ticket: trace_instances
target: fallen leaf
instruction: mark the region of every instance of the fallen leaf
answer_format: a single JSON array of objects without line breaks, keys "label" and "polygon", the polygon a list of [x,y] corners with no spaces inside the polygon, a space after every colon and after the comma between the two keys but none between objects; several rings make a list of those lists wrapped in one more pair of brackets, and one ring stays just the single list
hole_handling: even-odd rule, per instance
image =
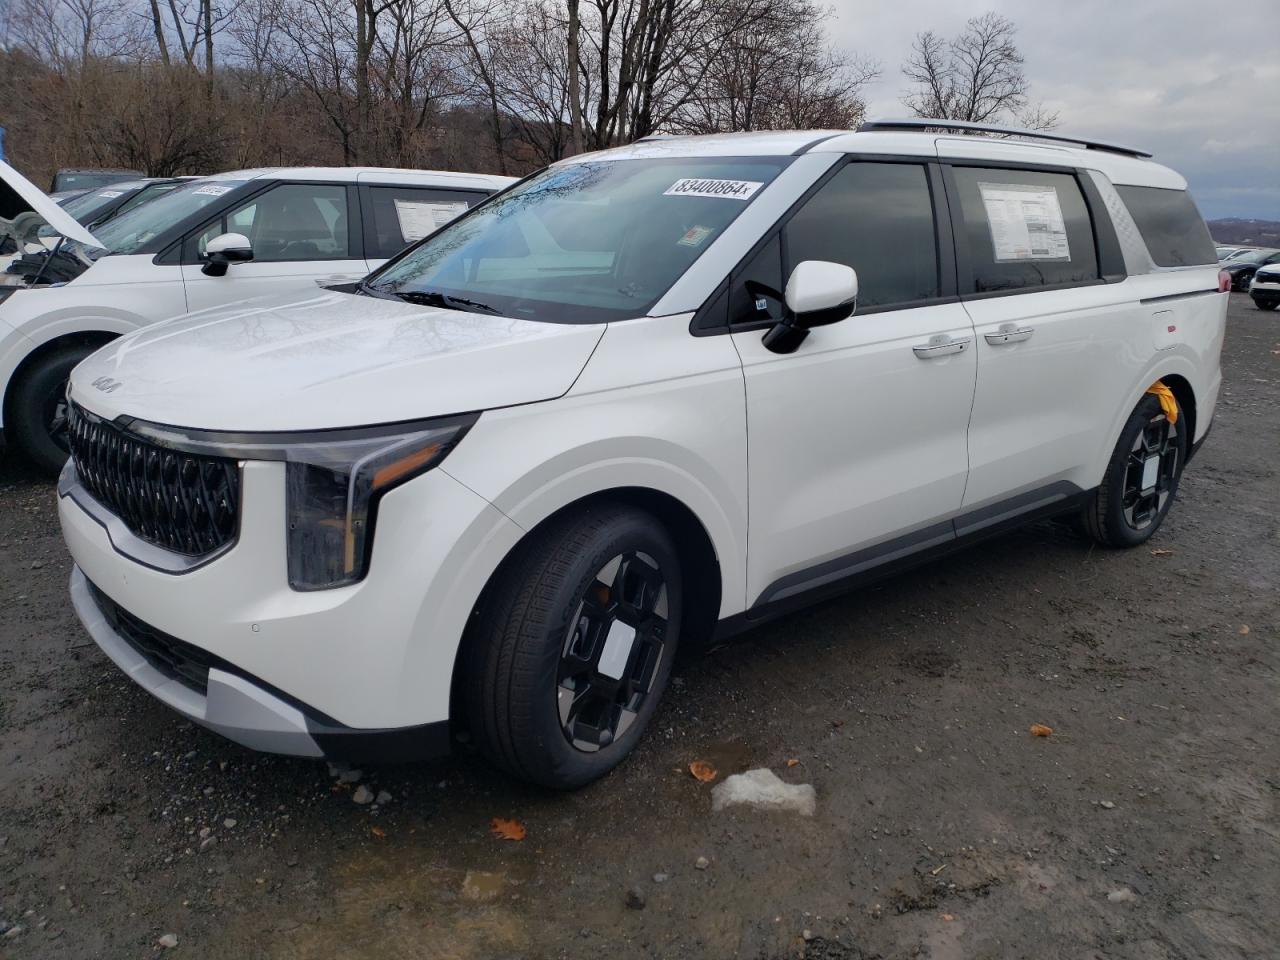
[{"label": "fallen leaf", "polygon": [[791,758],[786,761],[786,766],[789,768],[796,766],[801,762],[795,758]]},{"label": "fallen leaf", "polygon": [[1053,729],[1046,725],[1038,723],[1033,723],[1029,729],[1030,734],[1037,737],[1048,737],[1053,733]]},{"label": "fallen leaf", "polygon": [[525,839],[527,832],[523,824],[516,820],[496,817],[491,820],[491,832],[495,837],[503,840],[520,841]]},{"label": "fallen leaf", "polygon": [[387,835],[385,831],[378,826],[371,826],[371,832],[373,836],[379,839],[385,839]]},{"label": "fallen leaf", "polygon": [[946,913],[942,914],[942,919],[949,922],[955,920],[954,915]]},{"label": "fallen leaf", "polygon": [[1167,556],[1173,554],[1172,550],[1161,548],[1155,548],[1150,551],[1152,556]]},{"label": "fallen leaf", "polygon": [[1241,625],[1239,632],[1240,635],[1248,635],[1250,632],[1250,627],[1247,625]]},{"label": "fallen leaf", "polygon": [[710,782],[716,778],[717,772],[715,768],[705,761],[697,760],[690,763],[688,768],[691,775],[700,782]]}]

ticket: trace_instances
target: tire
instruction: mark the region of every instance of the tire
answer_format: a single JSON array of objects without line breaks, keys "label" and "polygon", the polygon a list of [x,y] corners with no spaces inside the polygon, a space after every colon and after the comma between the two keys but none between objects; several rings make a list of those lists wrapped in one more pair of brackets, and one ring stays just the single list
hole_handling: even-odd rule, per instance
[{"label": "tire", "polygon": [[[485,756],[510,775],[554,789],[574,789],[604,776],[627,756],[638,742],[667,684],[679,638],[682,604],[681,570],[674,541],[654,516],[625,506],[600,503],[547,523],[518,548],[486,591],[466,642],[463,693],[471,736]],[[624,669],[602,666],[601,651],[621,651],[626,643],[630,651]],[[614,681],[607,672],[621,673]]]},{"label": "tire", "polygon": [[[1180,409],[1176,425],[1169,423],[1156,396],[1146,395],[1133,412],[1122,430],[1102,481],[1082,510],[1081,522],[1085,532],[1099,544],[1117,548],[1134,547],[1147,541],[1160,526],[1173,503],[1188,450],[1187,422]],[[1144,462],[1151,456],[1159,456],[1155,485],[1146,491],[1141,490]]]},{"label": "tire", "polygon": [[1236,279],[1233,285],[1233,289],[1238,292],[1248,292],[1252,278],[1252,274],[1247,275],[1243,273],[1237,275]]},{"label": "tire", "polygon": [[1257,309],[1265,311],[1274,311],[1280,303],[1280,300],[1266,300],[1258,298],[1254,298],[1254,302]]},{"label": "tire", "polygon": [[97,346],[75,345],[62,347],[34,361],[20,375],[14,385],[6,417],[11,422],[15,442],[41,471],[51,476],[57,476],[68,458],[65,409],[65,387],[71,370],[83,359],[96,350]]}]

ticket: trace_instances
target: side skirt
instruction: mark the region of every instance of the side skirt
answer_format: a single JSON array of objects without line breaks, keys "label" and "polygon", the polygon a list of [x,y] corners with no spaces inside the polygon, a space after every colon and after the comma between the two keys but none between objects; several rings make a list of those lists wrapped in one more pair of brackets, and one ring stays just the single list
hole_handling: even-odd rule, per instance
[{"label": "side skirt", "polygon": [[767,587],[747,611],[718,621],[712,639],[719,640],[744,632],[773,619],[886,578],[1026,524],[1074,512],[1082,507],[1094,490],[1084,490],[1064,480],[964,514],[949,520],[783,577]]}]

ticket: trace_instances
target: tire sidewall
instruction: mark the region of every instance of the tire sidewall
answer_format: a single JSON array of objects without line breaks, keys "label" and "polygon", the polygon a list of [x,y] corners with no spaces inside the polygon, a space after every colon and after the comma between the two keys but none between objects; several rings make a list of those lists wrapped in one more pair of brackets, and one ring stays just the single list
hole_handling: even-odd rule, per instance
[{"label": "tire sidewall", "polygon": [[[573,561],[571,572],[550,602],[556,612],[543,636],[536,687],[544,702],[535,708],[529,733],[534,756],[531,766],[549,774],[543,781],[555,787],[574,788],[601,777],[624,759],[643,735],[669,681],[678,643],[683,601],[680,566],[674,543],[661,527],[642,513],[625,513],[601,532],[594,542]],[[668,625],[662,660],[652,687],[634,721],[624,734],[608,746],[592,754],[577,749],[568,741],[561,727],[556,705],[557,675],[563,644],[583,594],[606,563],[620,553],[642,551],[655,559],[666,583],[668,600]]]},{"label": "tire sidewall", "polygon": [[12,417],[14,437],[17,443],[39,469],[50,475],[57,475],[69,456],[51,437],[43,415],[43,404],[50,391],[64,386],[72,370],[95,349],[90,347],[62,349],[38,360],[23,374],[15,387],[9,412]]},{"label": "tire sidewall", "polygon": [[1168,496],[1156,519],[1141,530],[1135,530],[1124,517],[1123,498],[1128,458],[1136,437],[1153,419],[1164,416],[1159,399],[1153,395],[1146,395],[1131,415],[1121,433],[1113,453],[1110,467],[1105,481],[1108,485],[1105,524],[1110,539],[1116,546],[1137,546],[1147,541],[1161,526],[1176,498],[1181,476],[1185,466],[1189,443],[1185,414],[1179,409],[1177,440],[1178,461]]}]

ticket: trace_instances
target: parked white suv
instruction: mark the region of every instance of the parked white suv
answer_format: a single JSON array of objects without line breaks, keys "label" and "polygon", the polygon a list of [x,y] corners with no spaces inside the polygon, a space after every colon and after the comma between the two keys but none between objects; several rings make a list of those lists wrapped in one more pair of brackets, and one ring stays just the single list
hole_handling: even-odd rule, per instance
[{"label": "parked white suv", "polygon": [[237,171],[194,181],[92,228],[91,233],[13,169],[0,162],[0,232],[21,215],[40,218],[65,239],[52,255],[42,243],[10,264],[0,279],[0,440],[7,434],[38,464],[54,475],[66,459],[64,391],[67,374],[80,360],[114,337],[178,315],[269,293],[314,290],[317,284],[357,280],[403,248],[515,180],[511,178],[441,172],[361,168],[299,168]]},{"label": "parked white suv", "polygon": [[321,290],[205,312],[117,340],[78,366],[70,381],[72,457],[59,482],[61,523],[74,561],[71,597],[91,636],[134,680],[186,716],[252,748],[311,756],[420,758],[448,748],[452,723],[511,774],[554,787],[576,787],[604,774],[634,747],[665,689],[677,644],[737,630],[857,582],[1037,517],[1074,514],[1100,543],[1127,547],[1147,541],[1169,512],[1182,470],[1214,417],[1226,304],[1212,243],[1179,175],[1126,148],[926,134],[899,122],[848,133],[784,132],[656,140],[562,161],[475,209],[346,292]]}]

